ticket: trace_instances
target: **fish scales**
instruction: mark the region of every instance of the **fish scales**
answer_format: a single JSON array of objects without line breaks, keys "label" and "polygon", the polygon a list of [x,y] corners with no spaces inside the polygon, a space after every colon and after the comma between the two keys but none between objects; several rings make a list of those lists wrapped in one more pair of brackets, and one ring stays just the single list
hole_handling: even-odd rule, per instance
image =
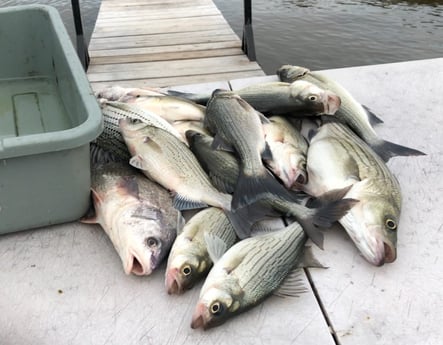
[{"label": "fish scales", "polygon": [[209,178],[200,165],[192,151],[183,143],[168,132],[155,127],[143,124],[132,125],[126,120],[120,120],[120,126],[124,137],[132,156],[130,163],[140,169],[150,178],[159,183],[166,188],[177,194],[174,203],[178,209],[195,208],[199,208],[206,204],[219,207],[230,211],[231,196],[220,192],[213,186]]},{"label": "fish scales", "polygon": [[400,186],[398,181],[381,158],[362,140],[346,126],[338,122],[328,121],[321,126],[313,137],[308,152],[307,168],[310,178],[305,190],[315,196],[339,188],[350,187],[345,197],[360,200],[347,214],[340,218],[339,222],[345,229],[366,260],[375,265],[379,266],[394,261],[396,257],[397,229],[400,217],[402,200]]},{"label": "fish scales", "polygon": [[170,253],[166,270],[165,281],[166,288],[169,294],[180,294],[193,287],[195,283],[205,276],[209,271],[212,266],[212,261],[207,246],[206,237],[216,237],[222,242],[225,250],[229,249],[237,240],[234,230],[229,220],[220,208],[210,207],[196,213],[185,225],[181,233],[177,236]]},{"label": "fish scales", "polygon": [[[294,265],[294,257],[292,252],[298,252],[294,247],[294,243],[304,244],[304,241],[296,242],[299,236],[303,237],[303,234],[299,235],[294,231],[294,237],[287,240],[286,241],[276,236],[271,236],[266,243],[261,243],[255,247],[254,251],[244,259],[244,265],[237,270],[238,275],[246,278],[240,280],[240,285],[242,289],[250,291],[251,295],[255,296],[254,299],[259,300],[262,294],[264,289],[274,290],[280,285],[281,280],[277,279],[273,280],[263,278],[274,275],[279,276],[284,276],[285,272]],[[277,247],[281,248],[275,252],[272,249]],[[256,274],[250,274],[250,272],[256,272]],[[247,270],[240,269],[247,267]]]},{"label": "fish scales", "polygon": [[[255,306],[274,292],[293,269],[295,269],[301,257],[307,238],[302,228],[298,223],[294,222],[285,228],[272,232],[245,239],[239,242],[229,249],[215,264],[208,276],[201,290],[199,300],[194,312],[191,327],[196,328],[203,327],[204,329],[222,324],[230,317],[240,313]],[[293,294],[297,293],[292,289]]]},{"label": "fish scales", "polygon": [[[347,152],[357,158],[353,159],[358,163],[359,167],[360,178],[364,178],[371,177],[374,183],[379,182],[381,183],[374,192],[378,193],[388,190],[385,188],[381,188],[383,185],[394,192],[394,199],[399,208],[401,203],[399,189],[400,191],[400,186],[396,177],[392,173],[382,159],[374,152],[358,137],[352,133],[349,129],[342,125],[335,123],[328,124],[331,131],[338,139],[338,143],[344,147]],[[358,145],[351,145],[352,142],[358,143]],[[362,150],[361,145],[366,148]],[[347,140],[340,140],[341,137]]]}]

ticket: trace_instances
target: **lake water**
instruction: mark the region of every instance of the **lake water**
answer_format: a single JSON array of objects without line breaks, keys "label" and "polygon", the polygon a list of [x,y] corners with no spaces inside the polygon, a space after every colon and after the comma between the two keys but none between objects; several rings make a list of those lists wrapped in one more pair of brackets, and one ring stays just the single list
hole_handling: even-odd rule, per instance
[{"label": "lake water", "polygon": [[[253,23],[257,60],[267,74],[273,74],[280,65],[287,63],[305,66],[314,70],[430,58],[443,57],[443,1],[362,1],[340,0],[275,0],[271,1],[261,0],[253,0]],[[215,0],[215,2],[237,34],[241,37],[243,21],[243,0]],[[82,0],[81,7],[85,36],[89,40],[99,8],[100,0]],[[52,0],[44,0],[39,3],[52,5],[58,9],[73,40],[75,36],[70,1]],[[38,3],[35,1],[16,1],[0,0],[1,6]]]}]

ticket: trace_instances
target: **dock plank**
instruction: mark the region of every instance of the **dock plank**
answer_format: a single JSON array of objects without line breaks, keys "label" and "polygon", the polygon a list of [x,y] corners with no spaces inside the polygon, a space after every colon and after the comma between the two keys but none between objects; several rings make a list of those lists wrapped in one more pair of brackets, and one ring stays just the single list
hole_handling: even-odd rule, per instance
[{"label": "dock plank", "polygon": [[249,61],[241,50],[241,41],[231,28],[221,13],[211,0],[148,1],[132,1],[126,2],[103,0],[89,46],[91,60],[88,72],[88,77],[94,89],[110,83],[144,85],[149,81],[153,81],[152,87],[169,86],[171,81],[194,83],[215,81],[219,76],[240,77],[260,76],[265,74],[257,62]]}]

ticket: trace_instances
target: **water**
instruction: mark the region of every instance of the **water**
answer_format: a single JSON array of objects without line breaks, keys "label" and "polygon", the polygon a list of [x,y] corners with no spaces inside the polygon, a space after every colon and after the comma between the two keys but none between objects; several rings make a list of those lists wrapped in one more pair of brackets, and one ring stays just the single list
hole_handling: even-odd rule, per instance
[{"label": "water", "polygon": [[[371,1],[331,0],[253,0],[253,23],[257,60],[267,74],[273,74],[280,65],[287,63],[305,66],[315,70],[430,58],[443,57],[443,1]],[[243,21],[243,0],[214,0],[236,33],[241,37]],[[101,0],[84,0],[80,2],[86,41],[90,39]],[[51,0],[37,2],[52,5],[59,10],[74,43],[75,36],[70,1]],[[36,1],[16,1],[0,0],[1,6],[37,3]]]}]

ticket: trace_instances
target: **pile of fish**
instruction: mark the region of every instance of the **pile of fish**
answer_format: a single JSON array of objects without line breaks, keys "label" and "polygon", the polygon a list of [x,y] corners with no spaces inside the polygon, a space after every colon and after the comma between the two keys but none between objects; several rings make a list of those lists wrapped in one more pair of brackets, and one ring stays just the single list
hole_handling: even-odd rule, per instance
[{"label": "pile of fish", "polygon": [[301,267],[319,265],[309,254],[306,244],[309,237],[319,247],[323,247],[323,229],[339,222],[368,262],[377,266],[396,260],[396,242],[401,206],[400,185],[385,163],[393,156],[423,155],[422,152],[383,140],[376,135],[371,125],[383,122],[354,99],[350,93],[337,83],[318,72],[312,72],[302,67],[286,65],[277,70],[280,82],[260,83],[235,91],[217,89],[207,95],[133,88],[109,87],[97,93],[102,109],[105,127],[103,132],[91,146],[93,212],[83,217],[82,222],[101,224],[121,258],[126,274],[149,275],[167,257],[165,283],[168,294],[181,294],[190,289],[198,282],[205,279],[191,322],[191,328],[207,328],[221,324],[229,317],[253,307],[272,294],[294,296],[303,291],[298,275]]}]

